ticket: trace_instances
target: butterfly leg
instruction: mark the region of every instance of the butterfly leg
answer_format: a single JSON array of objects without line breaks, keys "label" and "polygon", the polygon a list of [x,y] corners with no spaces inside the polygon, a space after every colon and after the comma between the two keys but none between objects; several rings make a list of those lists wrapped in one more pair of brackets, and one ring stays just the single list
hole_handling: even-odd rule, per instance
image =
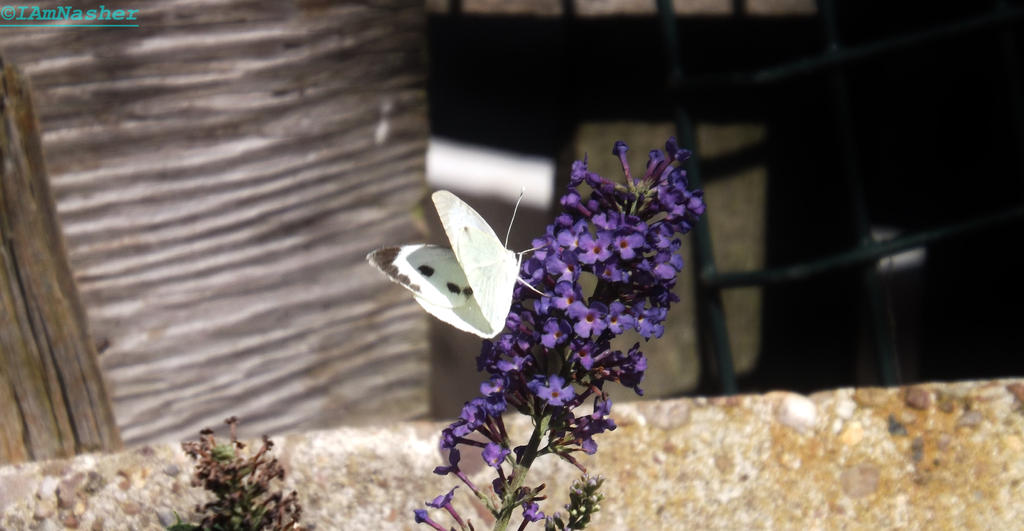
[{"label": "butterfly leg", "polygon": [[[538,294],[542,296],[547,294],[538,290],[530,284],[520,277],[517,276],[517,281],[533,291]],[[540,248],[534,248],[518,253],[517,270],[521,271],[521,263],[523,258],[523,254]]]}]

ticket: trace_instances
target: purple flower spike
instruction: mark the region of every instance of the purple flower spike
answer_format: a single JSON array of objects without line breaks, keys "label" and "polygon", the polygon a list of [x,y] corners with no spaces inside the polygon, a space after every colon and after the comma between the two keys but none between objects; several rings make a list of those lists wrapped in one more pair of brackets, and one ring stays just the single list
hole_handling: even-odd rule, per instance
[{"label": "purple flower spike", "polygon": [[660,338],[663,332],[664,327],[661,324],[667,316],[667,310],[662,307],[652,307],[644,313],[648,328],[653,336]]},{"label": "purple flower spike", "polygon": [[511,452],[507,449],[498,444],[491,442],[486,445],[482,453],[482,457],[489,466],[497,468]]},{"label": "purple flower spike", "polygon": [[576,286],[569,282],[561,281],[554,288],[555,297],[553,299],[553,306],[561,310],[566,310],[568,307],[582,299],[578,286]]},{"label": "purple flower spike", "polygon": [[619,282],[623,280],[624,276],[622,271],[614,261],[608,261],[598,267],[595,273],[602,280],[608,282]]},{"label": "purple flower spike", "polygon": [[435,468],[433,472],[439,475],[446,475],[450,473],[459,471],[458,465],[461,459],[461,452],[456,448],[451,448],[449,451],[449,466],[440,466]]},{"label": "purple flower spike", "polygon": [[587,161],[585,156],[583,161],[575,161],[572,165],[570,177],[570,186],[575,187],[582,183],[587,173]]},{"label": "purple flower spike", "polygon": [[[612,151],[622,165],[622,178],[610,179],[589,170],[586,159],[573,163],[568,188],[560,200],[561,210],[543,233],[532,239],[534,251],[523,260],[519,276],[538,291],[516,285],[504,332],[483,343],[476,366],[487,375],[480,387],[481,396],[467,402],[458,419],[442,431],[441,448],[448,451],[448,465],[435,468],[435,473],[455,475],[478,499],[497,495],[500,506],[489,507],[499,526],[506,527],[515,507],[523,508],[521,530],[533,522],[546,520],[549,528],[562,517],[545,517],[537,504],[543,486],[531,488],[520,484],[527,471],[520,469],[542,455],[555,455],[579,466],[572,453],[594,454],[598,449],[597,435],[616,429],[605,384],[612,381],[643,395],[641,385],[648,365],[638,342],[626,352],[612,348],[614,339],[633,329],[646,340],[663,336],[669,306],[680,299],[672,292],[683,265],[680,236],[694,228],[705,208],[702,191],[689,189],[686,171],[679,165],[691,155],[670,137],[663,150],[651,150],[643,176],[631,176],[626,143],[616,142]],[[479,490],[459,467],[461,446],[479,448],[482,460],[494,470],[493,493]],[[528,444],[516,445],[510,439],[501,416],[512,410],[531,417],[535,428]],[[580,525],[598,505],[597,483],[586,482],[569,494]],[[463,530],[467,528],[451,505],[452,490],[426,505],[445,509]],[[423,509],[415,511],[416,521],[441,529]],[[594,406],[590,414],[577,413],[581,403],[593,396]],[[510,474],[505,462],[515,462]],[[514,484],[516,492],[505,492]]]},{"label": "purple flower spike", "polygon": [[555,278],[556,282],[574,282],[578,279],[579,271],[578,260],[575,253],[571,251],[567,251],[559,254],[551,254],[546,260],[544,265],[548,273]]},{"label": "purple flower spike", "polygon": [[647,360],[639,350],[639,345],[635,344],[630,350],[628,356],[621,367],[620,383],[625,386],[632,387],[637,393],[643,395],[642,391],[637,387],[642,379],[647,367]]},{"label": "purple flower spike", "polygon": [[414,509],[415,523],[423,523],[428,525],[439,531],[445,531],[443,527],[429,518],[427,511],[422,509]]},{"label": "purple flower spike", "polygon": [[459,487],[457,486],[453,488],[447,493],[440,495],[430,502],[426,503],[427,506],[435,508],[443,508],[450,504],[452,498],[455,490]]},{"label": "purple flower spike", "polygon": [[505,388],[506,388],[505,377],[501,376],[493,376],[492,378],[480,385],[480,391],[482,395],[489,396],[498,395],[504,392]]},{"label": "purple flower spike", "polygon": [[628,146],[622,141],[620,140],[615,142],[612,152],[612,154],[618,157],[622,166],[623,172],[627,179],[627,180],[632,181],[632,177],[630,174],[630,170],[626,154],[628,150]]},{"label": "purple flower spike", "polygon": [[615,301],[609,306],[609,310],[607,318],[608,328],[611,332],[617,335],[633,328],[635,324],[635,318],[629,314],[625,307],[621,302]]},{"label": "purple flower spike", "polygon": [[[440,495],[430,502],[425,502],[428,507],[443,509],[464,528],[465,524],[459,514],[451,504],[451,502],[456,486],[447,493]],[[417,514],[417,522],[421,516],[425,516],[425,510],[423,514]],[[424,523],[429,523],[425,521]]]},{"label": "purple flower spike", "polygon": [[482,424],[486,419],[487,412],[486,411],[479,400],[475,399],[465,404],[460,415],[460,419],[464,421],[468,430],[472,431]]},{"label": "purple flower spike", "polygon": [[645,174],[642,180],[649,186],[660,184],[673,169],[671,165],[671,161],[667,160],[664,155],[660,150],[653,150],[649,152],[649,157]]},{"label": "purple flower spike", "polygon": [[593,367],[595,359],[593,355],[594,343],[575,341],[573,347],[573,352],[572,361],[578,361],[585,370],[590,371]]},{"label": "purple flower spike", "polygon": [[527,360],[525,357],[517,355],[513,355],[512,359],[508,360],[503,360],[498,363],[498,367],[501,371],[506,373],[517,372],[521,372]]},{"label": "purple flower spike", "polygon": [[607,327],[607,323],[604,319],[607,309],[601,302],[593,302],[590,309],[578,300],[568,307],[567,312],[570,317],[575,320],[574,329],[577,335],[583,338],[587,338],[598,335]]},{"label": "purple flower spike", "polygon": [[560,319],[554,318],[549,318],[544,325],[544,334],[542,335],[541,342],[546,348],[552,348],[566,342],[572,330],[568,323]]},{"label": "purple flower spike", "polygon": [[536,395],[547,402],[550,406],[562,406],[572,399],[576,395],[571,384],[567,384],[563,378],[557,375],[552,375],[547,378],[546,382],[542,379],[538,379],[530,382],[529,387]]},{"label": "purple flower spike", "polygon": [[540,511],[538,503],[533,502],[523,504],[523,519],[529,522],[534,522],[545,518],[545,514]]},{"label": "purple flower spike", "polygon": [[499,476],[494,479],[491,484],[493,490],[498,496],[503,497],[505,492],[506,481],[503,477]]},{"label": "purple flower spike", "polygon": [[663,279],[673,278],[675,276],[676,272],[675,268],[669,263],[665,262],[666,263],[660,263],[655,266],[653,270],[653,273],[660,278]]},{"label": "purple flower spike", "polygon": [[624,260],[630,260],[636,257],[638,251],[645,243],[643,235],[635,233],[620,235],[615,237],[612,243],[612,247],[619,255]]},{"label": "purple flower spike", "polygon": [[606,231],[601,231],[596,236],[592,236],[588,233],[581,236],[579,242],[579,246],[581,253],[578,258],[580,263],[587,264],[593,264],[597,262],[606,260],[611,256],[612,252],[610,248],[611,242],[611,237]]},{"label": "purple flower spike", "polygon": [[692,151],[685,149],[679,147],[677,142],[676,137],[670,137],[666,142],[666,151],[676,162],[684,162],[692,156]]},{"label": "purple flower spike", "polygon": [[610,413],[611,403],[610,399],[602,401],[595,401],[594,412],[589,416],[577,419],[577,425],[572,434],[577,438],[581,440],[581,448],[586,454],[591,455],[597,452],[597,443],[593,440],[593,436],[603,432],[615,430],[617,427],[613,420],[606,416]]},{"label": "purple flower spike", "polygon": [[591,222],[600,229],[607,231],[614,231],[619,227],[622,214],[601,212],[595,215],[591,218]]}]

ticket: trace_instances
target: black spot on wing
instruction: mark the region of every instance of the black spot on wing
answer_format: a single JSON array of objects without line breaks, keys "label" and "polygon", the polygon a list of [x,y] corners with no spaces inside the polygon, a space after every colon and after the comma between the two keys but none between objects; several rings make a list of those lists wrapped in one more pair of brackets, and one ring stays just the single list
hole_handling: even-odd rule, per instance
[{"label": "black spot on wing", "polygon": [[426,277],[429,277],[433,275],[435,271],[431,266],[425,264],[418,266],[417,270]]},{"label": "black spot on wing", "polygon": [[454,294],[459,294],[461,291],[460,287],[456,284],[451,282],[447,282],[446,286],[449,291]]},{"label": "black spot on wing", "polygon": [[468,297],[472,296],[473,295],[473,291],[471,287],[467,286],[468,287],[463,288],[462,293]]}]

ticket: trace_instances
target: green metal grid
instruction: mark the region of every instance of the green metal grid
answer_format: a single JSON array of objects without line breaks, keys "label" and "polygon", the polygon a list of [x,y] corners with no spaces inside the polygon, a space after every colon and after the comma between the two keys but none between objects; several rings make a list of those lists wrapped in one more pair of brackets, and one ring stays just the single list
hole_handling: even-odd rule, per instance
[{"label": "green metal grid", "polygon": [[[1002,58],[1007,72],[1016,145],[1024,146],[1024,104],[1021,100],[1021,82],[1015,35],[1009,25],[1024,19],[1024,9],[1010,5],[1004,0],[998,0],[988,12],[959,21],[855,46],[845,47],[839,38],[835,0],[818,0],[818,15],[824,35],[825,49],[815,55],[795,59],[779,65],[748,72],[734,72],[689,78],[684,73],[672,0],[658,0],[658,8],[669,66],[669,89],[673,95],[675,120],[681,145],[694,150],[687,169],[691,185],[702,187],[699,152],[690,115],[681,101],[686,90],[698,87],[769,84],[797,76],[814,74],[828,76],[836,111],[837,135],[841,142],[843,162],[843,177],[850,200],[858,237],[857,245],[848,250],[808,262],[752,271],[719,272],[715,265],[707,216],[694,228],[695,258],[698,274],[698,315],[705,358],[718,378],[718,386],[721,394],[735,394],[738,390],[721,295],[723,289],[741,286],[755,286],[798,281],[808,277],[841,268],[856,267],[860,269],[867,300],[868,319],[882,385],[898,385],[901,381],[875,263],[879,258],[936,241],[960,236],[1024,218],[1024,204],[957,224],[952,224],[882,242],[874,241],[869,232],[870,221],[859,166],[857,140],[854,136],[845,67],[851,62],[868,60],[880,54],[966,33],[999,28]],[[1018,149],[1018,171],[1024,175],[1024,149]]]}]

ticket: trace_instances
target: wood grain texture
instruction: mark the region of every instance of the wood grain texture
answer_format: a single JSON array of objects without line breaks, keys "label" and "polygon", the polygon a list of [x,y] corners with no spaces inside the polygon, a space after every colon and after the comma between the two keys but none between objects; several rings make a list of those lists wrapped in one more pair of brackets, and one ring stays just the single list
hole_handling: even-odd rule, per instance
[{"label": "wood grain texture", "polygon": [[[506,16],[559,17],[569,15],[582,18],[657,16],[657,3],[652,0],[574,0],[570,2],[556,0],[426,0],[427,11],[433,14],[462,14],[474,16]],[[815,0],[744,0],[738,3],[734,0],[673,0],[674,13],[679,17],[696,16],[805,16],[815,14],[817,9]]]},{"label": "wood grain texture", "polygon": [[50,459],[82,452],[120,449],[121,442],[95,350],[89,337],[85,317],[72,276],[48,180],[30,90],[18,71],[0,59],[0,432],[0,462],[17,462],[29,459]]},{"label": "wood grain texture", "polygon": [[372,247],[418,239],[410,213],[423,193],[424,156],[427,136],[425,85],[425,17],[422,1],[370,0],[360,2],[183,0],[175,2],[138,4],[141,28],[20,28],[0,34],[0,49],[23,66],[35,87],[45,150],[73,267],[95,337],[106,347],[100,359],[111,386],[117,418],[127,443],[186,438],[232,414],[240,417],[243,436],[418,417],[427,413],[427,323],[414,303],[363,261]]}]

